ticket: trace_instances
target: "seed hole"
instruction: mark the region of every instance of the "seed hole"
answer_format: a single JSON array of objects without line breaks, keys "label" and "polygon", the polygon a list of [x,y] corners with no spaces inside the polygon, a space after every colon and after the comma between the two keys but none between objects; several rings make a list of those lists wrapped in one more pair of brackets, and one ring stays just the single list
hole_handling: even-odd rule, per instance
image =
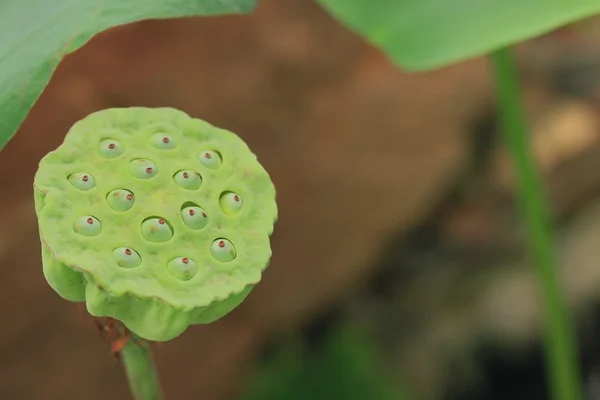
[{"label": "seed hole", "polygon": [[170,274],[176,278],[183,281],[187,281],[193,278],[198,272],[198,268],[196,262],[188,257],[178,257],[171,260],[167,263],[167,269]]},{"label": "seed hole", "polygon": [[85,172],[80,172],[78,173],[74,173],[68,176],[68,181],[76,188],[80,190],[85,191],[92,189],[95,185],[95,181],[94,177],[90,174]]},{"label": "seed hole", "polygon": [[113,250],[113,257],[116,262],[120,267],[127,268],[133,268],[138,266],[141,264],[142,260],[138,252],[129,247],[120,247]]},{"label": "seed hole", "polygon": [[173,179],[176,184],[183,188],[190,190],[195,190],[199,189],[202,183],[202,178],[200,174],[194,171],[188,170],[181,170],[173,175]]},{"label": "seed hole", "polygon": [[110,208],[115,211],[122,212],[127,211],[131,209],[135,203],[135,198],[134,194],[130,191],[125,189],[116,189],[109,192],[106,196],[106,200]]},{"label": "seed hole", "polygon": [[187,227],[193,230],[199,230],[204,228],[208,223],[208,216],[205,210],[194,203],[188,202],[182,206],[181,211],[181,216],[184,223]]},{"label": "seed hole", "polygon": [[114,158],[120,155],[124,152],[124,146],[119,142],[110,138],[106,138],[100,141],[99,150],[99,154],[101,157],[109,159]]},{"label": "seed hole", "polygon": [[171,136],[164,133],[155,133],[150,139],[150,143],[155,147],[161,149],[171,149],[176,148],[177,144]]},{"label": "seed hole", "polygon": [[173,237],[174,232],[171,224],[164,217],[152,216],[154,217],[149,217],[144,220],[141,225],[141,232],[143,237],[147,240],[151,242],[165,242],[169,240]]},{"label": "seed hole", "polygon": [[156,164],[151,160],[143,158],[138,159],[133,159],[130,163],[130,173],[134,176],[140,179],[149,179],[154,177],[158,172],[158,168]]},{"label": "seed hole", "polygon": [[73,229],[75,233],[85,236],[91,237],[96,236],[101,233],[102,229],[101,224],[98,219],[93,216],[87,215],[78,218],[73,225]]},{"label": "seed hole", "polygon": [[238,213],[242,208],[243,204],[243,200],[240,195],[234,192],[229,191],[222,193],[220,197],[219,202],[221,209],[225,214],[230,215],[234,215]]},{"label": "seed hole", "polygon": [[206,150],[198,154],[198,158],[201,163],[205,166],[209,168],[214,169],[218,168],[222,163],[222,158],[221,154],[217,151],[213,150]]},{"label": "seed hole", "polygon": [[222,238],[218,238],[212,243],[211,248],[211,253],[213,257],[217,260],[221,262],[229,262],[235,259],[237,255],[236,250],[234,246],[228,239]]}]

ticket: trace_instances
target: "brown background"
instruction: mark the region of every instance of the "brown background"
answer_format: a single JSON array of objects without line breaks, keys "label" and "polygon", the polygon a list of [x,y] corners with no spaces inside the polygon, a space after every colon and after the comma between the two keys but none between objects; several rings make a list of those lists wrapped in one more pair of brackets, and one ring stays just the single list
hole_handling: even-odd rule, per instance
[{"label": "brown background", "polygon": [[[426,73],[408,74],[393,67],[380,52],[368,45],[311,2],[297,0],[263,1],[252,15],[166,21],[149,21],[106,31],[63,62],[19,132],[0,157],[0,278],[3,282],[0,305],[0,400],[127,399],[129,395],[121,369],[99,339],[91,320],[74,305],[61,300],[47,285],[42,276],[32,197],[32,178],[40,158],[58,145],[71,124],[94,110],[116,106],[172,106],[238,133],[257,154],[277,185],[280,216],[272,242],[274,257],[263,281],[241,307],[216,324],[191,328],[178,339],[155,348],[157,360],[168,399],[228,399],[243,386],[262,343],[274,332],[298,328],[320,312],[343,302],[375,275],[379,257],[391,234],[407,233],[431,213],[466,171],[474,125],[493,108],[491,83],[484,58]],[[524,48],[523,65],[528,69],[532,110],[542,110],[554,101],[538,64],[551,65],[566,47],[562,42],[540,40]],[[468,218],[447,219],[452,235],[472,237]]]}]

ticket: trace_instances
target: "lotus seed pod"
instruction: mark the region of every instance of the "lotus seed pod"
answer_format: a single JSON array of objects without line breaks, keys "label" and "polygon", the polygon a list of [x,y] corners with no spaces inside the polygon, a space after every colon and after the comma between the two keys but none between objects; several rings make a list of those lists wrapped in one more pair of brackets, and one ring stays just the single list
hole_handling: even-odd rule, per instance
[{"label": "lotus seed pod", "polygon": [[69,182],[75,187],[80,190],[85,191],[92,189],[95,185],[95,180],[91,174],[87,173],[73,173],[68,178]]},{"label": "lotus seed pod", "polygon": [[182,170],[184,171],[179,171],[175,174],[173,178],[175,183],[183,188],[190,190],[195,190],[199,189],[202,183],[202,179],[199,173],[193,171],[187,170]]},{"label": "lotus seed pod", "polygon": [[61,296],[70,301],[85,302],[90,315],[118,319],[135,334],[147,340],[164,341],[177,337],[191,325],[209,323],[222,317],[240,304],[259,281],[271,258],[270,238],[277,218],[275,189],[268,174],[242,139],[230,132],[171,108],[147,108],[136,107],[103,110],[92,114],[78,122],[70,129],[61,145],[42,159],[34,180],[35,205],[42,247],[43,274],[51,287]]}]

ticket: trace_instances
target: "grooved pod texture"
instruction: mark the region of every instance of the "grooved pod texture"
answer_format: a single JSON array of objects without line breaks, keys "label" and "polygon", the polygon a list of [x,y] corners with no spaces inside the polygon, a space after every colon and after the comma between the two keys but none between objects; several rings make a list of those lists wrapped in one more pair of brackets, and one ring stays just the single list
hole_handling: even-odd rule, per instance
[{"label": "grooved pod texture", "polygon": [[62,145],[41,160],[34,182],[35,200],[42,246],[43,272],[50,286],[61,296],[70,301],[85,302],[91,315],[117,318],[137,335],[148,340],[164,341],[179,336],[189,325],[211,322],[225,315],[240,304],[258,282],[271,257],[270,239],[277,216],[274,186],[267,173],[247,146],[237,135],[174,109],[133,107],[103,110],[92,114],[75,124],[67,134]]}]

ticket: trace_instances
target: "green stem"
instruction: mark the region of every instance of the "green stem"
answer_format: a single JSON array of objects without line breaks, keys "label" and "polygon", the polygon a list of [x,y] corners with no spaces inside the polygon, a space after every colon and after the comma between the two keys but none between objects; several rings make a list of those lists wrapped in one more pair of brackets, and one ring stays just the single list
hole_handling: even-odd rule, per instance
[{"label": "green stem", "polygon": [[518,75],[509,49],[501,49],[492,54],[492,64],[494,69],[505,141],[514,163],[518,187],[518,194],[529,236],[531,257],[537,271],[545,315],[545,346],[549,383],[553,400],[577,400],[583,398],[579,379],[579,368],[576,347],[576,339],[568,307],[561,286],[548,208],[545,197],[545,192],[533,158],[523,109],[520,101]]},{"label": "green stem", "polygon": [[132,337],[121,351],[121,356],[134,400],[163,400],[164,398],[162,394],[154,364],[150,347],[148,342]]}]

